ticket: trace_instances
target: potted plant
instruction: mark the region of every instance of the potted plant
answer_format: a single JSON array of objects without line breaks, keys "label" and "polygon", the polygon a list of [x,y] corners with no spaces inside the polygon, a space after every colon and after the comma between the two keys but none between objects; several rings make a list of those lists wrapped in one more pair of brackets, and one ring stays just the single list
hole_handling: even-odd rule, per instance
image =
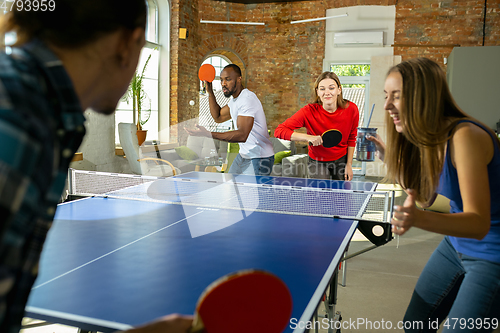
[{"label": "potted plant", "polygon": [[[132,107],[134,114],[134,121],[136,121],[138,139],[140,145],[145,141],[147,130],[143,130],[142,127],[149,119],[151,114],[151,106],[150,99],[145,90],[143,82],[145,75],[145,71],[151,58],[151,53],[147,59],[143,68],[140,74],[137,69],[133,76],[126,94],[125,93],[124,99],[128,102],[132,99]],[[149,105],[149,109],[144,109],[147,102]]]}]

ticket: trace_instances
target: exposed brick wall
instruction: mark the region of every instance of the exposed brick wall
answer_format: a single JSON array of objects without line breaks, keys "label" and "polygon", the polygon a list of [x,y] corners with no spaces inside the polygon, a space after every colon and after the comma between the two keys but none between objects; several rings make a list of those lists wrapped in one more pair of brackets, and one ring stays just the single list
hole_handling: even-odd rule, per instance
[{"label": "exposed brick wall", "polygon": [[[197,97],[198,82],[197,75],[198,66],[210,54],[225,54],[234,62],[242,65],[246,86],[257,94],[261,100],[265,110],[269,128],[273,129],[310,100],[314,79],[321,73],[325,47],[325,21],[303,24],[289,24],[290,21],[325,16],[326,9],[360,5],[396,5],[395,55],[401,55],[403,60],[424,55],[435,60],[444,67],[443,58],[449,56],[453,46],[479,46],[483,44],[484,0],[472,1],[432,0],[326,0],[256,4],[249,5],[208,0],[172,0],[171,89],[171,120],[173,124],[196,116],[188,106],[188,101]],[[500,45],[500,0],[487,0],[484,45]],[[200,20],[265,22],[266,26],[199,24]],[[178,27],[189,28],[189,37],[186,41],[178,39]]]},{"label": "exposed brick wall", "polygon": [[[198,1],[173,0],[171,3],[171,37],[170,102],[171,108],[170,119],[171,125],[175,125],[198,116],[198,109],[189,106],[189,100],[197,100],[199,83],[197,73],[199,62],[199,58],[197,50],[200,42],[198,11]],[[175,126],[171,126],[171,141],[178,139],[183,142],[185,138],[184,132]],[[186,28],[189,34],[187,39],[179,39],[179,28]]]},{"label": "exposed brick wall", "polygon": [[[178,88],[179,82],[178,78],[179,74],[179,61],[178,61],[181,51],[179,47],[179,41],[178,34],[180,13],[179,12],[179,0],[173,0],[170,2],[171,8],[171,18],[170,27],[171,31],[170,42],[170,124],[173,125],[178,124],[179,120],[178,97],[179,93]],[[176,141],[177,135],[177,130],[170,134],[172,142]]]},{"label": "exposed brick wall", "polygon": [[486,24],[485,29],[486,35],[485,42],[485,46],[496,46],[500,45],[500,0],[487,0],[486,20]]},{"label": "exposed brick wall", "polygon": [[445,68],[444,58],[449,56],[454,46],[483,46],[483,29],[484,27],[484,45],[500,45],[500,0],[486,0],[486,21],[484,20],[485,14],[485,0],[471,1],[455,1],[451,0],[437,1],[417,1],[401,0],[397,2],[396,13],[395,46],[395,54],[402,56],[403,61],[411,58],[424,56],[433,59]]}]

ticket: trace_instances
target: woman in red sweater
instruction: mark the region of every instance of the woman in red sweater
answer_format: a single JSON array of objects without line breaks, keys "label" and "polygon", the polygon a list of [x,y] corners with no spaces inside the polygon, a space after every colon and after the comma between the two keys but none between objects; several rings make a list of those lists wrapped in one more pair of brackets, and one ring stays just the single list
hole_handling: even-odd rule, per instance
[{"label": "woman in red sweater", "polygon": [[[358,107],[353,103],[342,98],[342,89],[338,76],[332,72],[324,72],[317,79],[314,86],[315,98],[314,102],[305,106],[277,127],[274,133],[275,138],[296,141],[309,141],[309,158],[308,169],[310,178],[342,180],[352,180],[353,176],[352,163],[356,140],[359,117]],[[335,129],[341,132],[342,138],[339,144],[331,148],[324,147],[321,135],[326,131]],[[293,130],[304,127],[307,129],[307,134],[299,133]]]}]

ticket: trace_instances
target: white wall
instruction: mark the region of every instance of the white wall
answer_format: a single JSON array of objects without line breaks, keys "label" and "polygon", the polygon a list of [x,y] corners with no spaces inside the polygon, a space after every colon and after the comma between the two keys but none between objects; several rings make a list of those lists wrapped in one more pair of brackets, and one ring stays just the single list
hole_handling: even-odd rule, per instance
[{"label": "white wall", "polygon": [[[345,63],[357,63],[370,62],[372,56],[382,56],[393,55],[393,50],[395,23],[395,6],[355,6],[326,10],[326,16],[332,16],[341,15],[347,13],[347,17],[334,18],[326,20],[325,48],[324,69],[328,71],[330,62]],[[384,46],[370,47],[336,47],[334,44],[334,36],[335,32],[351,32],[354,31],[384,31]]]}]

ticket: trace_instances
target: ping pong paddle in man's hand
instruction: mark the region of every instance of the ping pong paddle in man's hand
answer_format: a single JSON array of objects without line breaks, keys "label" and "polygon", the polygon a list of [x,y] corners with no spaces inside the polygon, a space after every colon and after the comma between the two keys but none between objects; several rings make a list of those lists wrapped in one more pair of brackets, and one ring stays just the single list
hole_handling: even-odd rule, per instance
[{"label": "ping pong paddle in man's hand", "polygon": [[204,64],[199,68],[198,75],[199,79],[202,81],[212,82],[215,78],[216,72],[215,68],[210,64]]},{"label": "ping pong paddle in man's hand", "polygon": [[273,274],[259,270],[248,269],[229,274],[215,281],[206,288],[200,297],[196,309],[195,318],[190,333],[204,332],[209,333],[252,333],[256,331],[274,333],[282,332],[288,324],[292,310],[292,300],[290,292],[282,280]]},{"label": "ping pong paddle in man's hand", "polygon": [[322,135],[323,145],[325,148],[329,148],[333,147],[337,145],[341,142],[342,138],[342,134],[339,130],[333,129],[325,131]]}]

